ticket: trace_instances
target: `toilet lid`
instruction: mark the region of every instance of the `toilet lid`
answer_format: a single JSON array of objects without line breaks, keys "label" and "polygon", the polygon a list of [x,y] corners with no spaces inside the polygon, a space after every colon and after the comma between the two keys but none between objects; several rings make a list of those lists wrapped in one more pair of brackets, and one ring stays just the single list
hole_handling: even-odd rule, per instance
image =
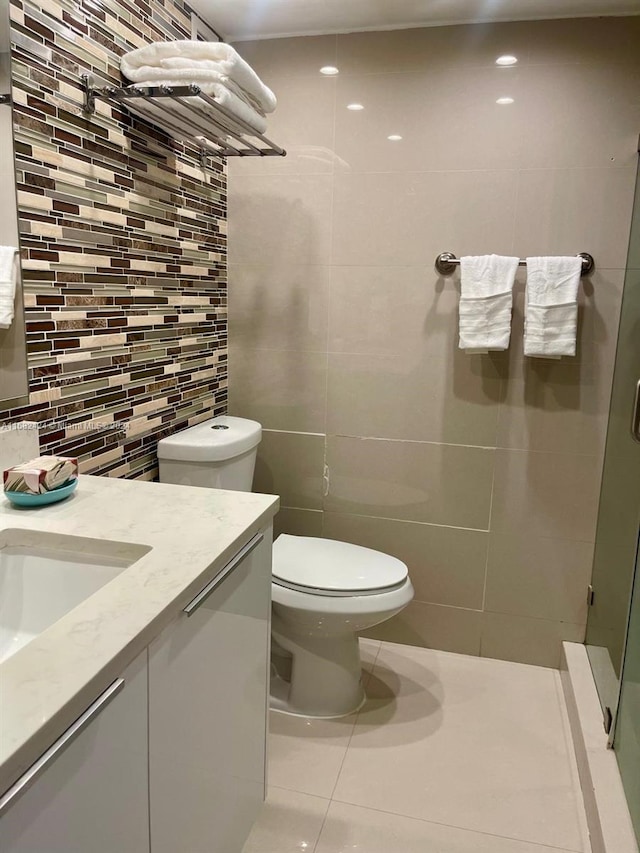
[{"label": "toilet lid", "polygon": [[327,595],[344,595],[373,593],[399,587],[406,581],[408,574],[407,566],[395,557],[367,548],[334,540],[281,534],[273,545],[273,578],[275,583],[295,589],[320,591]]}]

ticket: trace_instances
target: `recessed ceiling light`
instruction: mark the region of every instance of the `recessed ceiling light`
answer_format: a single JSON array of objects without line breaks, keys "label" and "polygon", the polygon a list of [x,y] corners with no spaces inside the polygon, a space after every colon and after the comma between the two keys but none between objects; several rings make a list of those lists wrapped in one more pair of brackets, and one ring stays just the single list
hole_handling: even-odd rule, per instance
[{"label": "recessed ceiling light", "polygon": [[392,134],[387,137],[388,140],[393,141],[398,141],[402,140],[403,136],[396,134]]},{"label": "recessed ceiling light", "polygon": [[496,104],[503,105],[508,105],[514,103],[514,99],[510,97],[501,97],[496,100]]},{"label": "recessed ceiling light", "polygon": [[518,61],[517,57],[510,55],[502,55],[495,60],[496,64],[502,66],[508,66],[515,65]]},{"label": "recessed ceiling light", "polygon": [[352,111],[360,111],[364,109],[364,105],[363,105],[359,103],[352,103],[347,105],[347,109],[348,109]]},{"label": "recessed ceiling light", "polygon": [[320,73],[327,76],[333,76],[338,74],[339,70],[336,66],[324,66],[320,68]]}]

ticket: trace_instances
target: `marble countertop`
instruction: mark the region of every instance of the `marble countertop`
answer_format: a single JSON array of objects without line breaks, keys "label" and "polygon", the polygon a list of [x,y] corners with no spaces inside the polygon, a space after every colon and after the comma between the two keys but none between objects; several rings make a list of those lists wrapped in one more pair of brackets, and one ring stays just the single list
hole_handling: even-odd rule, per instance
[{"label": "marble countertop", "polygon": [[278,507],[278,497],[81,475],[75,495],[61,503],[36,509],[15,508],[0,495],[0,531],[29,529],[52,535],[68,535],[151,547],[136,562],[0,665],[0,794],[9,788],[20,776],[106,688],[199,591],[258,530],[270,523]]}]

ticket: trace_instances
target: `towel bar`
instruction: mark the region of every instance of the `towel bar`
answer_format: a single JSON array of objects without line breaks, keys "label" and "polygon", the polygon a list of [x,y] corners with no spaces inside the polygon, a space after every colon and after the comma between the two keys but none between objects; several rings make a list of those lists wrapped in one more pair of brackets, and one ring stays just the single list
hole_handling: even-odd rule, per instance
[{"label": "towel bar", "polygon": [[[449,275],[455,271],[456,266],[460,266],[460,260],[452,252],[442,252],[436,257],[435,264],[436,270],[442,275]],[[581,276],[586,276],[592,273],[595,267],[594,257],[584,251],[576,255],[582,259],[582,269]],[[526,259],[519,259],[519,266],[526,266]]]}]

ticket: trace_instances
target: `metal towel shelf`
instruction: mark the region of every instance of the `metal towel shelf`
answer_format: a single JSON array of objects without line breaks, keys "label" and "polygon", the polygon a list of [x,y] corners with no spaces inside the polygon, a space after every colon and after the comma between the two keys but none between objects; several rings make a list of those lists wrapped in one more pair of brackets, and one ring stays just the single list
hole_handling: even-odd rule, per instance
[{"label": "metal towel shelf", "polygon": [[99,98],[125,105],[129,111],[145,119],[161,129],[174,139],[193,145],[199,150],[204,165],[207,156],[286,156],[286,151],[227,110],[194,84],[177,87],[158,86],[154,87],[129,86],[125,87],[94,87],[91,78],[87,75],[81,76],[85,98],[84,109],[87,114],[95,113],[95,100]]}]

